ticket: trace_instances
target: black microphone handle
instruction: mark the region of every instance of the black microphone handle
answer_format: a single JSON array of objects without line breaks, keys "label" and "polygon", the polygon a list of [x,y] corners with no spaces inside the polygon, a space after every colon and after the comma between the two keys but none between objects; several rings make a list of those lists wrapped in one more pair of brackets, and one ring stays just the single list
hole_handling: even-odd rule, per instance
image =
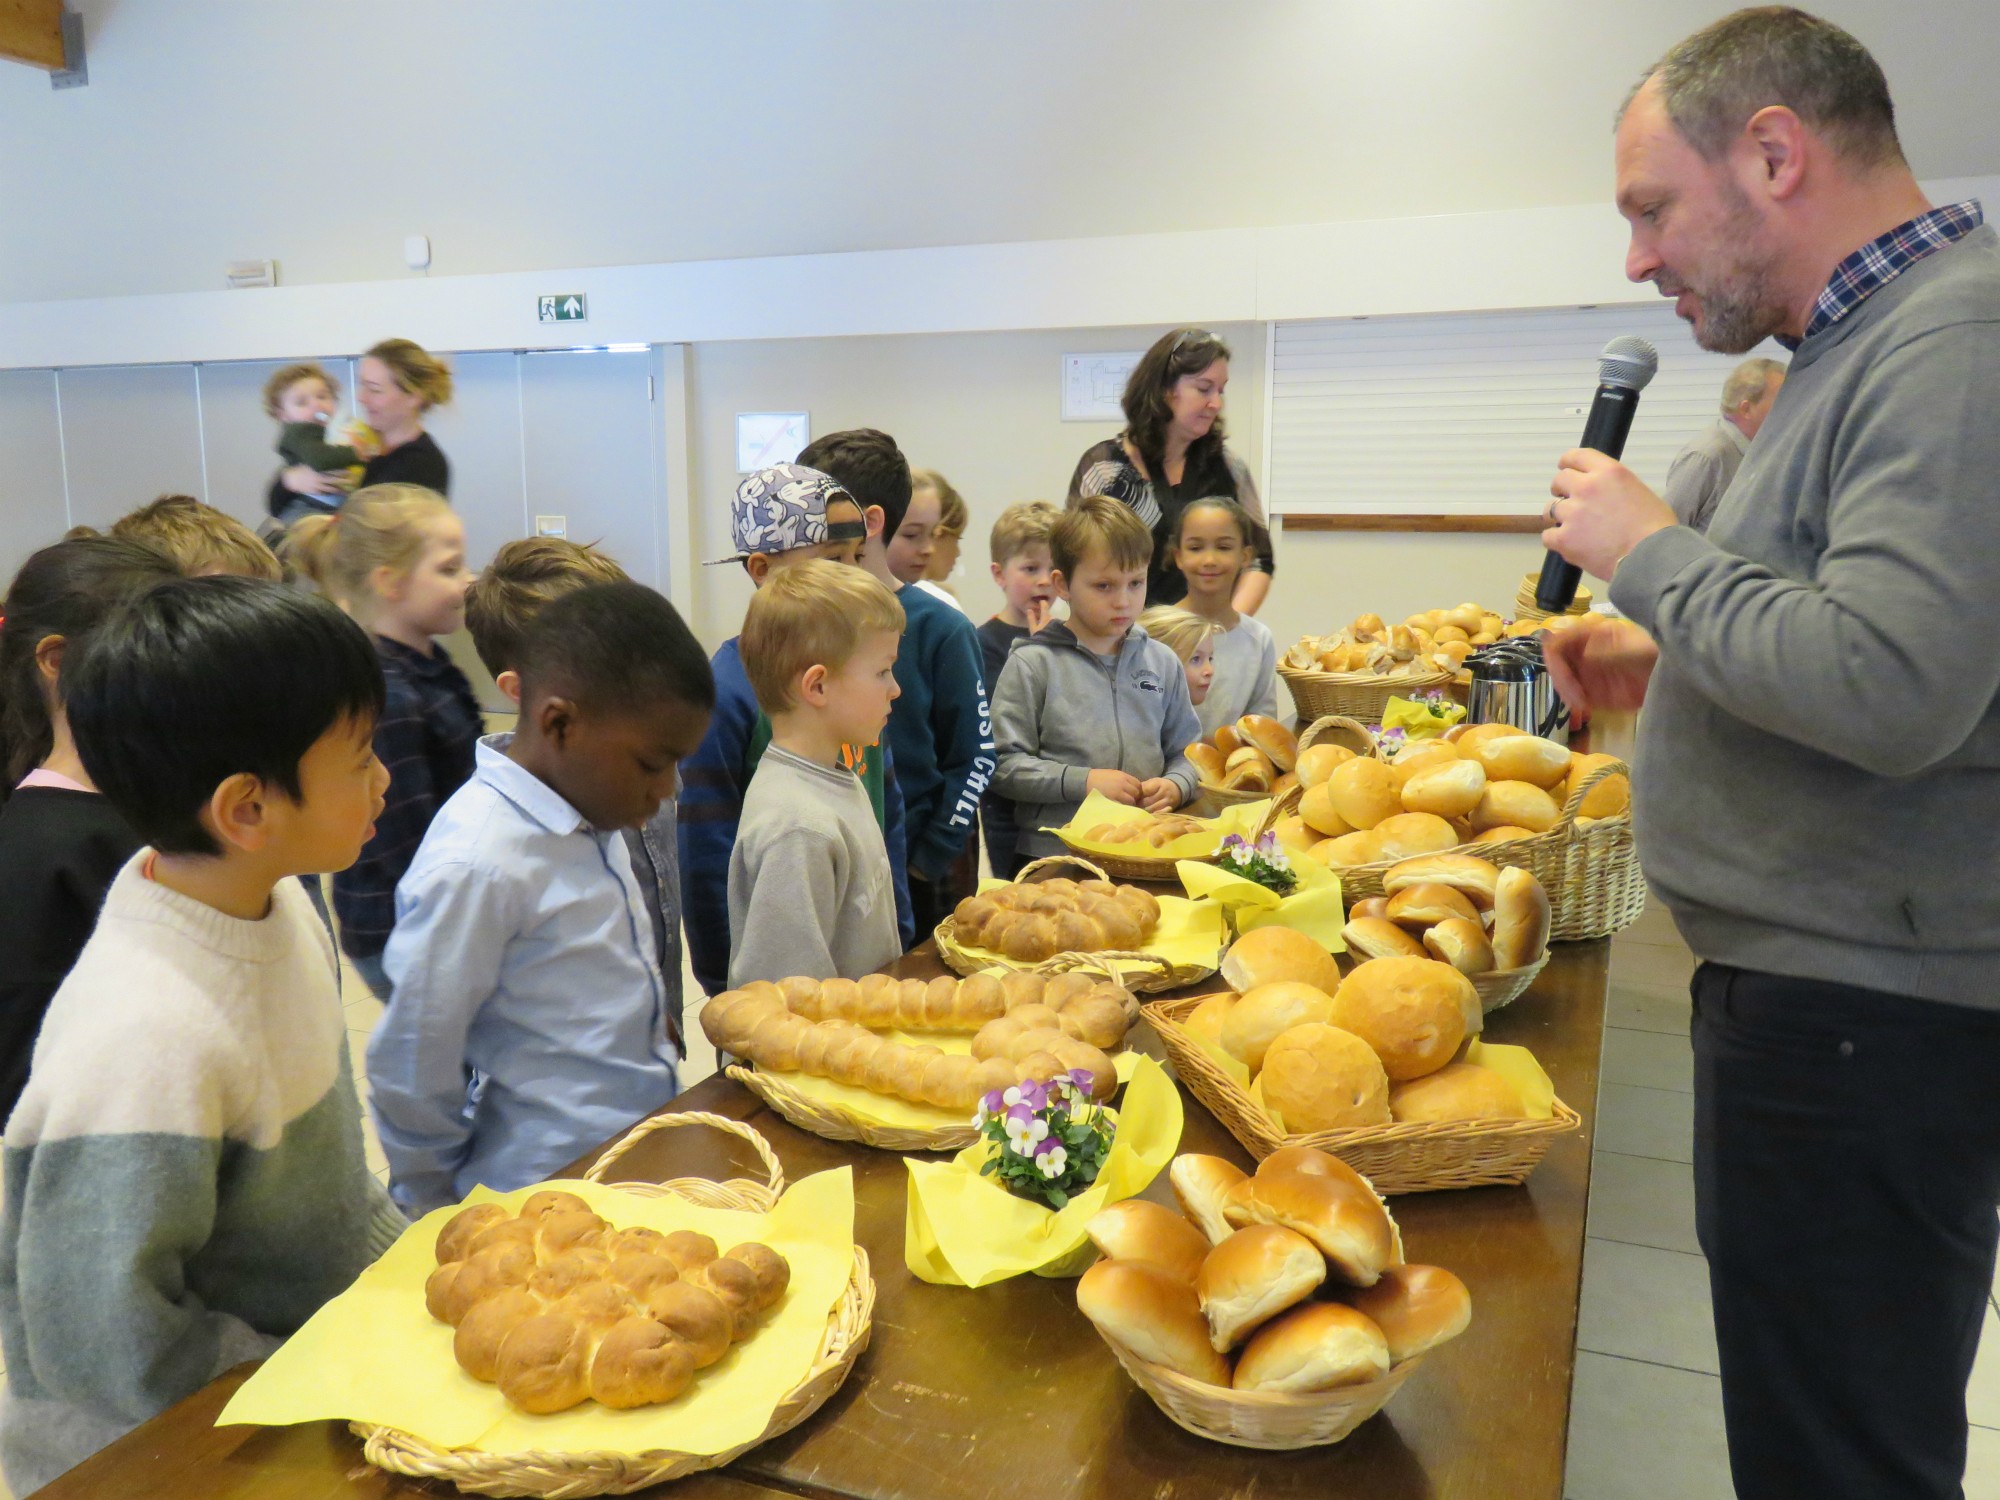
[{"label": "black microphone handle", "polygon": [[[1621,457],[1636,411],[1638,392],[1624,387],[1600,384],[1592,401],[1580,447],[1594,449],[1614,459]],[[1581,570],[1551,550],[1545,557],[1536,589],[1536,607],[1552,614],[1564,613],[1574,602],[1581,580]]]}]

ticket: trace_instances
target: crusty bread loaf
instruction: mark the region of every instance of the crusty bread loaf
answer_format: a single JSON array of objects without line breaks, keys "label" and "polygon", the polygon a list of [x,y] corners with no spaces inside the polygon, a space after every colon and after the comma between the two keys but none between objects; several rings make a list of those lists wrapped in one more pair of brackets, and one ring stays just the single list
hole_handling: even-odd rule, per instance
[{"label": "crusty bread loaf", "polygon": [[1358,1035],[1376,1051],[1391,1081],[1403,1081],[1436,1071],[1452,1058],[1468,1031],[1477,1031],[1481,1012],[1477,993],[1467,978],[1452,967],[1426,957],[1388,957],[1361,964],[1346,977],[1333,999],[1331,1023]]},{"label": "crusty bread loaf", "polygon": [[1214,1350],[1226,1354],[1259,1325],[1310,1296],[1327,1277],[1327,1262],[1314,1243],[1294,1230],[1271,1224],[1253,1224],[1237,1231],[1210,1250],[1201,1264],[1194,1285]]},{"label": "crusty bread loaf", "polygon": [[1248,1174],[1223,1158],[1193,1153],[1175,1156],[1169,1168],[1170,1185],[1183,1211],[1212,1243],[1218,1243],[1234,1231],[1225,1214],[1225,1201],[1232,1190],[1248,1179]]},{"label": "crusty bread loaf", "polygon": [[1236,940],[1225,953],[1220,966],[1221,978],[1239,993],[1247,993],[1262,985],[1284,981],[1303,983],[1330,995],[1341,979],[1339,968],[1332,955],[1306,934],[1283,926],[1271,925],[1253,929]]},{"label": "crusty bread loaf", "polygon": [[1390,1347],[1383,1331],[1363,1312],[1340,1303],[1315,1303],[1295,1309],[1266,1324],[1250,1339],[1236,1365],[1232,1382],[1237,1390],[1295,1393],[1325,1391],[1380,1378],[1391,1367]]},{"label": "crusty bread loaf", "polygon": [[1130,1198],[1106,1206],[1085,1223],[1085,1232],[1104,1258],[1154,1266],[1191,1286],[1211,1248],[1210,1240],[1190,1220],[1159,1204],[1144,1199]]},{"label": "crusty bread loaf", "polygon": [[1526,1119],[1526,1106],[1514,1084],[1492,1069],[1464,1062],[1451,1062],[1433,1073],[1396,1085],[1389,1093],[1389,1109],[1396,1123],[1429,1123],[1489,1119]]},{"label": "crusty bread loaf", "polygon": [[1390,1124],[1389,1083],[1381,1062],[1366,1040],[1321,1021],[1294,1025],[1277,1036],[1265,1052],[1258,1076],[1264,1101],[1280,1115],[1287,1133],[1302,1133]]},{"label": "crusty bread loaf", "polygon": [[1195,1008],[1182,1024],[1184,1029],[1209,1045],[1220,1047],[1221,1027],[1236,999],[1234,993],[1211,995]]},{"label": "crusty bread loaf", "polygon": [[1332,998],[1319,988],[1296,982],[1279,982],[1261,986],[1242,995],[1224,1018],[1220,1041],[1224,1050],[1247,1066],[1254,1075],[1263,1065],[1266,1050],[1281,1033],[1304,1022],[1328,1020],[1332,1010]]},{"label": "crusty bread loaf", "polygon": [[1111,1260],[1093,1264],[1078,1281],[1077,1307],[1105,1335],[1141,1359],[1211,1385],[1228,1386],[1231,1377],[1228,1362],[1214,1349],[1193,1287],[1151,1266]]},{"label": "crusty bread loaf", "polygon": [[1551,906],[1546,892],[1532,872],[1511,866],[1501,872],[1497,883],[1492,940],[1496,967],[1503,969],[1524,967],[1537,961],[1546,948],[1551,926]]},{"label": "crusty bread loaf", "polygon": [[1359,1312],[1366,1316],[1383,1334],[1390,1363],[1399,1364],[1455,1337],[1469,1325],[1472,1310],[1469,1293],[1462,1280],[1448,1270],[1431,1265],[1405,1265],[1388,1267],[1373,1287],[1340,1294]]}]

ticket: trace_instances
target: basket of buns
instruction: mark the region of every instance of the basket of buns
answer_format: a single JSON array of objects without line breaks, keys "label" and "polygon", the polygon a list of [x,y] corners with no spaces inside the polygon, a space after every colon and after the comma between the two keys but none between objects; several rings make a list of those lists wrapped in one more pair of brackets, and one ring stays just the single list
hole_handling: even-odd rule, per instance
[{"label": "basket of buns", "polygon": [[1445,961],[1404,955],[1367,960],[1343,976],[1333,957],[1301,934],[1273,926],[1246,933],[1223,959],[1231,991],[1144,1006],[1184,1085],[1260,1160],[1285,1146],[1310,1146],[1331,1152],[1392,1194],[1522,1182],[1557,1136],[1579,1128],[1580,1118],[1548,1090],[1546,1076],[1521,1049],[1488,1046],[1478,1040],[1485,1011],[1472,981]]},{"label": "basket of buns", "polygon": [[1117,1087],[1115,1054],[1140,1013],[1134,995],[1106,971],[1083,968],[1060,974],[1012,973],[900,980],[876,973],[859,980],[795,978],[754,984],[717,996],[702,1008],[701,1024],[717,1049],[755,1064],[731,1067],[728,1073],[798,1127],[823,1137],[894,1150],[952,1150],[978,1139],[972,1113],[983,1094],[1031,1079],[1040,1082],[1078,1070],[1090,1076],[1092,1098],[1107,1100]]},{"label": "basket of buns", "polygon": [[1200,794],[1191,806],[1210,811],[1280,796],[1296,782],[1293,773],[1299,743],[1291,731],[1276,719],[1263,714],[1247,714],[1232,724],[1219,727],[1211,738],[1185,747],[1200,781]]},{"label": "basket of buns", "polygon": [[1302,638],[1282,656],[1276,669],[1286,683],[1301,719],[1346,715],[1370,724],[1378,723],[1390,697],[1406,697],[1451,684],[1475,645],[1499,639],[1505,623],[1495,614],[1471,603],[1414,617],[1401,625],[1387,625],[1378,614],[1365,613],[1337,634]]},{"label": "basket of buns", "polygon": [[1404,1263],[1400,1234],[1373,1184],[1335,1157],[1309,1148],[1288,1148],[1265,1158],[1252,1177],[1221,1158],[1188,1154],[1174,1159],[1168,1174],[1183,1214],[1139,1198],[1113,1204],[1093,1217],[1086,1230],[1103,1257],[1078,1283],[1078,1303],[1124,1368],[1169,1419],[1198,1436],[1237,1446],[1283,1451],[1339,1442],[1385,1405],[1429,1353],[1469,1326],[1472,1300],[1463,1283],[1446,1269]]},{"label": "basket of buns", "polygon": [[[793,1267],[772,1247],[754,1240],[722,1249],[704,1233],[615,1227],[573,1192],[543,1191],[529,1196],[517,1212],[488,1201],[459,1211],[439,1232],[422,1312],[452,1326],[454,1359],[472,1379],[495,1385],[512,1410],[549,1421],[574,1409],[623,1411],[672,1403],[712,1380],[737,1378],[742,1362],[712,1371],[731,1351],[758,1339],[793,1279]],[[370,1464],[399,1474],[450,1481],[463,1491],[487,1495],[573,1497],[626,1493],[721,1465],[805,1420],[841,1385],[869,1338],[874,1290],[866,1253],[855,1245],[846,1284],[828,1314],[808,1372],[779,1399],[762,1431],[752,1439],[715,1453],[584,1451],[551,1450],[503,1453],[444,1447],[384,1425],[351,1422]],[[640,1124],[590,1169],[593,1184],[636,1142],[654,1131],[699,1126],[725,1131],[751,1144],[765,1168],[764,1181],[617,1183],[618,1197],[663,1198],[706,1207],[769,1214],[785,1190],[783,1172],[762,1136],[739,1122],[700,1112],[660,1116]]]},{"label": "basket of buns", "polygon": [[1357,756],[1346,743],[1320,739],[1316,723],[1301,738],[1298,792],[1274,803],[1266,822],[1284,847],[1310,856],[1338,873],[1349,900],[1381,895],[1387,871],[1406,859],[1457,851],[1534,872],[1549,896],[1555,941],[1605,937],[1639,919],[1647,894],[1630,826],[1630,767],[1612,755],[1580,754],[1506,724],[1461,725],[1442,736],[1409,742],[1390,761],[1379,752]]},{"label": "basket of buns", "polygon": [[1358,899],[1349,908],[1342,938],[1351,962],[1398,956],[1428,957],[1450,964],[1470,980],[1487,1014],[1524,995],[1543,970],[1549,958],[1550,903],[1534,872],[1518,867],[1501,867],[1469,854],[1440,854],[1403,861],[1383,875],[1383,895]]},{"label": "basket of buns", "polygon": [[[1055,856],[1028,862],[1013,883],[996,885],[962,901],[934,932],[938,951],[947,968],[964,977],[997,967],[1054,974],[1083,966],[1111,968],[1129,990],[1150,993],[1182,987],[1214,973],[1214,964],[1178,960],[1146,949],[1161,934],[1162,910],[1159,899],[1135,886],[1112,884],[1101,867],[1078,856]],[[1064,864],[1079,867],[1090,877],[1080,881],[1048,874]]]}]

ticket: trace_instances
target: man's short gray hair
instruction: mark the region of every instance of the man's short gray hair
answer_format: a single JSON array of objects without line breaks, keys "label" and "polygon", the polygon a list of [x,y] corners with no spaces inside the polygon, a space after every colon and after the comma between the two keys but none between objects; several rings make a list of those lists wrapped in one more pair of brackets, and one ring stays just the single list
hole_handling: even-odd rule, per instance
[{"label": "man's short gray hair", "polygon": [[1734,369],[1724,383],[1720,409],[1725,414],[1735,413],[1740,404],[1747,402],[1754,406],[1763,400],[1774,380],[1782,380],[1787,368],[1782,361],[1760,357],[1746,360]]},{"label": "man's short gray hair", "polygon": [[1852,35],[1829,22],[1790,6],[1766,6],[1737,11],[1680,42],[1646,72],[1632,94],[1657,77],[1664,106],[1677,131],[1708,161],[1719,159],[1757,111],[1774,105],[1790,108],[1806,125],[1828,139],[1844,159],[1866,169],[1903,161],[1888,84],[1879,64]]}]

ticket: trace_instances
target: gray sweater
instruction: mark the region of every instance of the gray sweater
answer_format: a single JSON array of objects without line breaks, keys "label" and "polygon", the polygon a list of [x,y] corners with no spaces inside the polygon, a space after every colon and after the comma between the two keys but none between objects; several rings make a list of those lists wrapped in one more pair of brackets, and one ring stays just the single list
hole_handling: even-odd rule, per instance
[{"label": "gray sweater", "polygon": [[1774,408],[1716,512],[1707,537],[1678,526],[1647,538],[1622,562],[1610,593],[1617,606],[1657,637],[1661,650],[1641,724],[1634,816],[1644,867],[1695,952],[1708,961],[2000,1010],[2000,844],[2000,418],[2000,237],[1988,226],[1922,260],[1799,348]]},{"label": "gray sweater", "polygon": [[886,844],[867,791],[855,773],[843,767],[818,765],[774,744],[765,750],[745,795],[728,873],[728,905],[731,941],[729,985],[797,976],[857,979],[896,960],[901,955],[894,890]]},{"label": "gray sweater", "polygon": [[1013,646],[993,696],[994,734],[1000,758],[994,788],[1017,803],[1018,850],[1033,857],[1065,852],[1059,840],[1039,830],[1067,823],[1087,794],[1090,771],[1116,768],[1143,780],[1165,776],[1177,783],[1183,803],[1195,795],[1198,778],[1185,749],[1202,738],[1181,663],[1172,650],[1134,625],[1121,645],[1114,666],[1085,649],[1065,624],[1054,623]]}]

